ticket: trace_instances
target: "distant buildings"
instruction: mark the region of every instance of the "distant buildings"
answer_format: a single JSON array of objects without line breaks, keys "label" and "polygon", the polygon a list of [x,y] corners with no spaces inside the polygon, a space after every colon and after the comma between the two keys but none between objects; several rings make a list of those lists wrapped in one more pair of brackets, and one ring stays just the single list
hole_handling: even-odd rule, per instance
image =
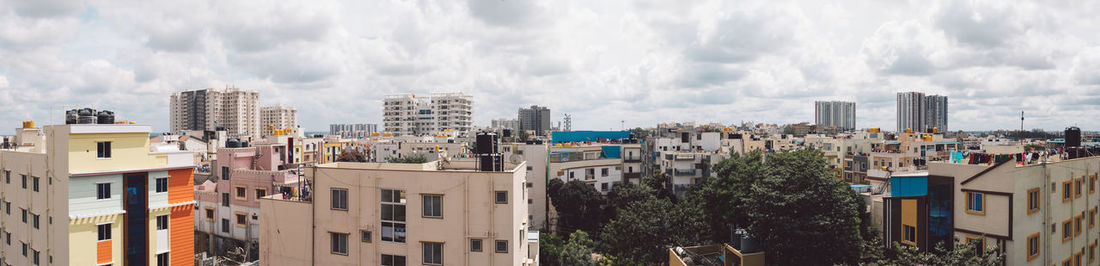
[{"label": "distant buildings", "polygon": [[520,108],[518,112],[519,130],[524,131],[533,131],[536,136],[545,136],[547,131],[551,130],[550,109],[546,107],[542,107],[535,105],[533,105],[528,108]]},{"label": "distant buildings", "polygon": [[379,132],[377,124],[330,124],[330,128],[329,135],[337,135],[343,138],[350,138],[367,137],[372,134],[370,133]]},{"label": "distant buildings", "polygon": [[926,132],[932,129],[938,129],[939,133],[948,131],[948,101],[946,96],[934,95],[926,95],[920,92],[899,92],[897,95],[897,132],[903,132],[907,129],[919,132]]},{"label": "distant buildings", "polygon": [[856,121],[856,105],[854,102],[834,101],[815,101],[815,124],[819,126],[832,126],[837,128],[842,131],[855,129]]},{"label": "distant buildings", "polygon": [[495,129],[507,129],[518,130],[520,127],[520,122],[516,119],[511,119],[503,118],[501,119],[495,119],[491,121],[491,127]]},{"label": "distant buildings", "polygon": [[505,163],[503,171],[475,171],[475,160],[453,160],[444,164],[434,161],[422,164],[352,163],[342,162],[318,165],[306,171],[307,178],[312,179],[313,200],[286,200],[278,196],[261,198],[260,241],[265,244],[260,251],[260,260],[267,265],[536,265],[538,261],[538,232],[529,231],[526,165]]},{"label": "distant buildings", "polygon": [[[298,123],[297,118],[297,109],[292,107],[284,107],[281,105],[273,105],[275,106],[262,107],[260,113],[262,128],[266,129],[270,127],[276,130],[286,129],[290,129],[296,132]],[[273,135],[272,130],[263,130],[261,135],[266,136]]]},{"label": "distant buildings", "polygon": [[190,152],[180,152],[171,145],[156,147],[149,145],[150,126],[129,124],[94,124],[54,125],[36,128],[31,125],[18,129],[15,142],[21,146],[0,151],[0,162],[3,214],[0,218],[4,243],[0,248],[3,265],[190,265],[194,263],[193,183],[194,155]]},{"label": "distant buildings", "polygon": [[472,128],[472,96],[461,93],[434,93],[429,97],[418,97],[413,94],[398,94],[385,96],[383,108],[383,118],[385,131],[397,136],[414,135],[433,135],[448,131],[452,131],[460,135],[469,133]]},{"label": "distant buildings", "polygon": [[235,87],[228,86],[224,89],[206,89],[186,91],[172,94],[170,98],[170,118],[171,132],[178,132],[190,130],[215,131],[217,127],[225,127],[230,136],[239,137],[246,136],[256,138],[261,135],[260,118],[259,95],[257,91],[242,90]]}]

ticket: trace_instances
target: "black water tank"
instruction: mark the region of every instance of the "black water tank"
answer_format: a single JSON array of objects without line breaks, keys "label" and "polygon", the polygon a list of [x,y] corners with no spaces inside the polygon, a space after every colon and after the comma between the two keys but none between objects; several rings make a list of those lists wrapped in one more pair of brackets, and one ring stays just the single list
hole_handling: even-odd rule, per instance
[{"label": "black water tank", "polygon": [[226,148],[236,148],[240,147],[240,143],[239,139],[235,138],[231,138],[227,140],[226,144]]},{"label": "black water tank", "polygon": [[114,124],[115,117],[113,111],[103,110],[102,110],[97,113],[97,124]]},{"label": "black water tank", "polygon": [[1074,126],[1075,127],[1070,127],[1066,129],[1064,134],[1065,138],[1065,147],[1081,147],[1081,132],[1079,128]]},{"label": "black water tank", "polygon": [[511,137],[512,135],[512,129],[506,128],[504,129],[502,129],[502,137]]},{"label": "black water tank", "polygon": [[73,109],[71,110],[67,110],[66,113],[66,124],[77,124],[79,118],[78,109]]},{"label": "black water tank", "polygon": [[497,153],[497,136],[495,133],[487,132],[480,132],[476,134],[475,154],[486,154]]}]

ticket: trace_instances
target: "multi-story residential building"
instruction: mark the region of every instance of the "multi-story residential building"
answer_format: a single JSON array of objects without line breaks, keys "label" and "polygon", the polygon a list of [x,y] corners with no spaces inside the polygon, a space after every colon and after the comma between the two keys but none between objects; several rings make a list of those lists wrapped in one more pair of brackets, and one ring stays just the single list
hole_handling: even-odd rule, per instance
[{"label": "multi-story residential building", "polygon": [[379,132],[377,124],[367,124],[330,124],[330,128],[329,135],[335,135],[339,136],[343,138],[352,138],[369,137],[372,133]]},{"label": "multi-story residential building", "polygon": [[491,128],[498,129],[509,129],[516,130],[520,129],[519,119],[512,119],[503,118],[499,119],[495,119],[491,121]]},{"label": "multi-story residential building", "polygon": [[250,137],[257,138],[261,134],[259,106],[259,95],[257,91],[244,90],[234,87],[228,86],[224,89],[216,89],[212,88],[186,91],[175,93],[170,96],[170,118],[171,132],[179,132],[187,130],[215,131],[219,127],[224,127],[232,137]]},{"label": "multi-story residential building", "polygon": [[920,92],[899,92],[897,95],[897,132],[904,132],[908,129],[918,132],[926,132],[933,129],[938,129],[939,133],[948,131],[948,101],[946,96],[934,95],[926,95]]},{"label": "multi-story residential building", "polygon": [[815,101],[815,124],[821,126],[830,126],[835,127],[841,130],[851,130],[855,129],[856,115],[856,106],[855,102],[836,101]]},{"label": "multi-story residential building", "polygon": [[519,130],[524,131],[532,131],[537,136],[545,136],[547,131],[551,130],[550,109],[546,107],[542,107],[535,105],[533,105],[528,108],[520,108],[518,111]]},{"label": "multi-story residential building", "polygon": [[5,245],[0,245],[0,262],[7,265],[185,265],[194,263],[193,208],[194,202],[192,192],[194,162],[192,153],[168,150],[152,151],[149,142],[151,126],[130,124],[67,124],[17,130],[16,142],[21,146],[0,150],[0,204],[3,212],[0,216]]},{"label": "multi-story residential building", "polygon": [[454,131],[461,135],[470,133],[472,126],[472,96],[461,93],[433,93],[429,98],[417,97],[413,94],[398,94],[385,96],[383,108],[383,119],[385,130],[397,136],[410,135],[435,135],[448,130]]},{"label": "multi-story residential building", "polygon": [[261,200],[260,230],[261,260],[268,265],[536,265],[538,260],[537,236],[529,230],[525,164],[504,163],[504,171],[477,171],[472,160],[442,162],[437,161],[421,164],[357,163],[342,162],[317,165],[304,172],[315,188],[312,200],[285,199],[270,196]]},{"label": "multi-story residential building", "polygon": [[[197,234],[196,241],[200,251],[205,251],[213,255],[225,256],[227,251],[234,250],[238,247],[248,248],[257,245],[259,237],[258,227],[259,203],[258,199],[269,195],[288,192],[300,186],[297,173],[291,171],[288,167],[289,154],[285,142],[274,144],[260,144],[244,147],[226,147],[218,150],[218,159],[213,168],[214,180],[206,182],[194,188],[199,214],[194,216],[193,220]],[[258,254],[251,250],[245,253],[247,262],[258,259]]]},{"label": "multi-story residential building", "polygon": [[515,143],[503,145],[502,150],[502,155],[504,159],[512,163],[526,162],[528,196],[527,200],[529,213],[528,217],[530,228],[537,230],[543,230],[548,228],[548,212],[549,208],[547,198],[546,190],[548,181],[549,161],[549,146],[539,141],[530,141],[526,143]]},{"label": "multi-story residential building", "polygon": [[[272,106],[262,107],[260,110],[261,124],[263,128],[268,128],[276,130],[289,129],[295,132],[298,130],[297,109],[293,107],[285,107],[280,104]],[[262,136],[270,136],[274,135],[273,130],[263,130]]]},{"label": "multi-story residential building", "polygon": [[564,145],[550,149],[549,158],[549,173],[552,178],[558,178],[565,182],[580,180],[590,184],[598,191],[605,194],[623,181],[623,162],[620,152],[622,148],[620,145],[602,144],[580,144],[576,145]]}]

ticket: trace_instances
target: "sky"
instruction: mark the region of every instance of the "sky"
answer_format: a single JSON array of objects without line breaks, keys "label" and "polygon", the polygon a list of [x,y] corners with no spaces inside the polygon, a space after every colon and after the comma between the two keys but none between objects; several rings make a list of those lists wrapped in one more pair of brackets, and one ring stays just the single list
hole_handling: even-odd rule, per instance
[{"label": "sky", "polygon": [[463,92],[474,96],[474,125],[488,126],[493,118],[515,118],[518,108],[536,104],[551,107],[554,122],[570,113],[574,129],[602,130],[653,126],[662,122],[687,121],[730,124],[745,121],[776,123],[813,122],[813,100],[841,100],[857,102],[857,127],[894,130],[896,91],[918,91],[949,96],[949,130],[1017,129],[1020,110],[1026,113],[1025,127],[1059,130],[1071,125],[1094,131],[1100,124],[1100,17],[1100,1],[610,1],[570,0],[274,1],[0,0],[0,126],[18,127],[21,120],[33,120],[60,123],[65,105],[88,105],[114,110],[118,118],[151,125],[158,131],[169,130],[168,95],[184,90],[232,86],[260,92],[261,105],[282,104],[298,108],[300,125],[309,130],[326,130],[329,123],[380,123],[383,95],[399,93]]}]

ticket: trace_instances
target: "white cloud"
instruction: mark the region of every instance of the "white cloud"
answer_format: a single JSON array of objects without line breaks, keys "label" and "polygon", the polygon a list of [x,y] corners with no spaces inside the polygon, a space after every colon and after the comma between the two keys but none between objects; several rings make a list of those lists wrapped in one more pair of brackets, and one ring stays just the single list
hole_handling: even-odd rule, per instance
[{"label": "white cloud", "polygon": [[310,1],[213,2],[79,1],[0,1],[0,104],[5,105],[0,121],[45,120],[51,105],[90,103],[117,109],[119,115],[167,129],[167,97],[172,91],[233,85],[261,91],[262,105],[280,103],[299,107],[303,127],[318,130],[337,122],[380,122],[380,99],[386,93],[460,91],[475,95],[475,124],[502,117],[514,117],[517,108],[534,104],[551,106],[556,120],[565,112],[573,115],[575,129],[618,129],[620,119],[633,128],[673,120],[733,123],[743,121],[793,122],[812,121],[812,100],[822,99],[856,100],[859,126],[890,128],[894,125],[894,92],[913,90],[950,95],[952,129],[1016,128],[1018,110],[1028,110],[1029,126],[1059,129],[1071,123],[1088,128],[1100,127],[1100,121],[1079,120],[1100,107],[1100,37],[1094,34],[1099,5],[1061,5],[1057,3],[944,0],[929,3],[866,1],[828,3],[756,1],[518,1],[514,0],[322,2]]}]

